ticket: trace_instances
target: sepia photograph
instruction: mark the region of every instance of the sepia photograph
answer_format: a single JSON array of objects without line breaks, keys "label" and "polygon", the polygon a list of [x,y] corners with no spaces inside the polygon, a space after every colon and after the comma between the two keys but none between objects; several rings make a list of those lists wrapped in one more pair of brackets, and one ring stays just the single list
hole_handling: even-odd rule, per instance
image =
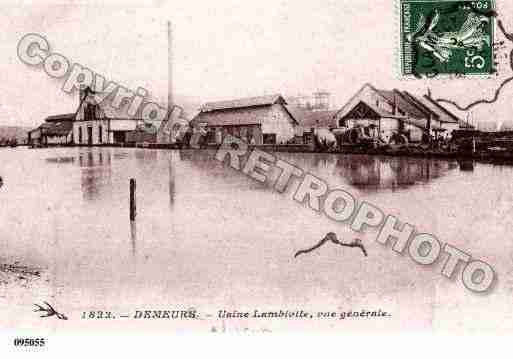
[{"label": "sepia photograph", "polygon": [[510,238],[513,221],[513,5],[509,0],[446,0],[204,1],[150,0],[146,1],[5,1],[1,14],[0,169],[0,334],[8,351],[44,353],[52,347],[52,336],[99,334],[123,336],[163,334],[272,336],[281,334],[372,335],[408,334],[503,335],[513,331],[513,243]]}]

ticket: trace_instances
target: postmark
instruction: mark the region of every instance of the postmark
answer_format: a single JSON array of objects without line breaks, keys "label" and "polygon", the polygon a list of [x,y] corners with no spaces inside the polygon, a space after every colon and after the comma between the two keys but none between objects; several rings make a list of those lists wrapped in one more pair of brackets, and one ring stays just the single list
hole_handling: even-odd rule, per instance
[{"label": "postmark", "polygon": [[431,77],[438,75],[488,75],[494,73],[493,49],[494,31],[495,4],[493,0],[470,1],[410,0],[401,0],[400,14],[401,20],[401,60],[402,76]]}]

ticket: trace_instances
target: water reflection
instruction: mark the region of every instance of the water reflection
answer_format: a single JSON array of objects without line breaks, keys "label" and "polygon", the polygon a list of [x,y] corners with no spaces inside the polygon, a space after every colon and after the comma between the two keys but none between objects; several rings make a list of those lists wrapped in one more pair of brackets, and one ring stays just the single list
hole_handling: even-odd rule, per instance
[{"label": "water reflection", "polygon": [[160,152],[153,150],[149,150],[139,149],[135,151],[135,158],[138,164],[141,165],[146,165],[150,164],[151,165],[157,160],[158,154]]},{"label": "water reflection", "polygon": [[[370,156],[366,155],[316,154],[298,154],[278,153],[277,157],[297,166],[307,173],[314,169],[313,173],[327,181],[336,184],[341,178],[345,182],[359,189],[366,191],[376,191],[388,189],[394,190],[407,188],[413,186],[430,182],[445,175],[450,171],[458,168],[458,163],[454,161],[418,158]],[[230,182],[234,176],[227,176],[228,171],[232,171],[227,166],[218,162],[214,159],[215,153],[208,151],[180,151],[180,159],[189,162],[194,166],[200,168],[206,176],[223,177],[224,182]],[[263,187],[258,184],[250,184],[252,189],[258,190]],[[239,183],[241,178],[236,178]]]},{"label": "water reflection", "polygon": [[133,256],[135,257],[136,253],[137,233],[137,222],[135,221],[130,221],[130,239],[132,255]]},{"label": "water reflection", "polygon": [[337,173],[346,178],[350,184],[360,189],[371,191],[382,189],[391,189],[393,190],[413,186],[431,181],[445,175],[448,171],[457,167],[457,164],[451,161],[442,161],[430,159],[391,157],[351,156],[339,156],[336,162]]},{"label": "water reflection", "polygon": [[[225,164],[215,160],[216,150],[179,150],[179,156],[180,160],[188,163],[200,172],[202,177],[196,180],[201,181],[205,180],[210,182],[214,180],[234,188],[243,188],[254,191],[267,191],[272,190],[269,183],[263,184],[250,178],[241,172],[230,167],[227,161],[229,161],[229,156],[226,157]],[[244,164],[243,159],[240,163]]]},{"label": "water reflection", "polygon": [[90,149],[80,151],[78,158],[78,162],[81,169],[81,187],[84,200],[89,201],[101,200],[102,193],[102,189],[108,189],[111,185],[112,170],[111,165],[111,152],[102,150]]},{"label": "water reflection", "polygon": [[[448,171],[458,168],[462,171],[471,171],[474,166],[473,162],[399,157],[387,157],[360,155],[315,154],[289,154],[281,153],[277,156],[292,163],[306,171],[316,170],[316,174],[327,180],[334,179],[342,179],[349,184],[364,191],[377,191],[386,189],[397,190],[429,182],[445,175]],[[251,190],[264,190],[269,187],[251,180],[241,173],[237,175],[229,175],[233,170],[227,166],[215,160],[215,151],[205,151],[183,150],[176,152],[163,152],[151,150],[137,150],[132,154],[136,164],[143,174],[157,180],[164,175],[156,163],[160,160],[165,161],[167,167],[169,208],[174,207],[176,192],[176,167],[178,163],[184,161],[199,169],[204,177],[216,178],[227,184],[233,184],[242,185],[241,181]],[[98,200],[106,193],[101,191],[111,185],[112,167],[112,151],[104,149],[81,149],[78,155],[78,164],[81,169],[81,182],[83,198],[88,201]],[[75,156],[46,158],[48,163],[75,163]],[[114,153],[114,159],[124,160],[130,153]]]},{"label": "water reflection", "polygon": [[168,163],[169,179],[168,181],[169,185],[169,205],[171,209],[173,206],[175,194],[175,178],[174,174],[173,159],[171,154],[168,159]]},{"label": "water reflection", "polygon": [[458,163],[461,171],[470,172],[474,171],[474,161],[472,160],[459,160]]},{"label": "water reflection", "polygon": [[[1,189],[2,203],[0,208],[5,228],[15,229],[2,232],[4,247],[21,258],[29,251],[40,254],[54,271],[55,288],[62,288],[63,301],[75,302],[88,292],[106,308],[126,298],[127,305],[153,299],[157,294],[179,303],[194,298],[200,306],[213,302],[228,307],[226,292],[235,300],[231,306],[253,305],[253,301],[268,298],[269,306],[308,305],[321,294],[324,304],[345,301],[358,308],[360,298],[371,303],[376,293],[390,293],[390,303],[407,306],[433,292],[431,275],[439,281],[439,272],[424,270],[374,249],[373,261],[365,261],[365,266],[348,251],[325,250],[300,263],[292,260],[293,252],[308,246],[327,231],[325,224],[333,225],[328,219],[300,209],[294,201],[259,189],[260,184],[214,159],[215,152],[197,151],[163,151],[128,149],[94,149],[66,148],[27,152],[13,151],[4,156],[2,170],[17,181],[7,190]],[[508,237],[512,221],[510,213],[513,193],[513,168],[476,163],[474,172],[460,173],[457,161],[321,154],[279,153],[278,157],[330,182],[330,186],[358,186],[368,193],[349,192],[372,203],[386,204],[383,208],[420,221],[414,223],[459,247],[470,248],[481,257],[492,257],[500,270],[511,265]],[[130,223],[128,216],[128,178],[138,179],[138,205],[141,210],[136,223]],[[45,211],[48,205],[57,203],[60,210]],[[434,186],[419,186],[442,177]],[[389,188],[408,188],[392,194]],[[33,190],[38,196],[27,195],[27,188]],[[484,190],[487,195],[485,201],[480,195]],[[458,306],[449,304],[448,311]],[[233,286],[243,281],[245,286]]]},{"label": "water reflection", "polygon": [[75,157],[71,156],[61,156],[59,157],[53,157],[47,158],[44,160],[48,163],[64,164],[69,163],[74,163],[75,159]]},{"label": "water reflection", "polygon": [[182,161],[189,161],[196,164],[201,164],[209,166],[207,167],[212,167],[217,164],[212,162],[215,158],[215,151],[209,150],[203,150],[199,151],[191,150],[179,150],[179,159]]}]

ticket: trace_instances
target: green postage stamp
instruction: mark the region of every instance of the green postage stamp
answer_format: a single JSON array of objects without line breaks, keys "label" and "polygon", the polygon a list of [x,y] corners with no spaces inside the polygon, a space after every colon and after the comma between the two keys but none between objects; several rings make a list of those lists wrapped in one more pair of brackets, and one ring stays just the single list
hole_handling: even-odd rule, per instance
[{"label": "green postage stamp", "polygon": [[401,51],[402,75],[425,76],[435,76],[439,74],[480,75],[490,74],[494,72],[493,48],[495,5],[493,0],[469,1],[437,0],[400,0],[401,12]]}]

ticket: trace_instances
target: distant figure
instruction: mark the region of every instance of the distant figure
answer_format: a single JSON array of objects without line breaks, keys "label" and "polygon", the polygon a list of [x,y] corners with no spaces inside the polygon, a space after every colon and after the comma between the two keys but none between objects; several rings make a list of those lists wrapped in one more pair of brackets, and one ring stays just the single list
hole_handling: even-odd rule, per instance
[{"label": "distant figure", "polygon": [[0,189],[3,185],[3,179],[0,175]]},{"label": "distant figure", "polygon": [[323,245],[328,242],[332,242],[333,243],[341,246],[355,248],[355,247],[360,248],[365,256],[367,256],[367,252],[362,243],[360,239],[356,239],[351,243],[348,244],[340,242],[337,238],[336,234],[330,231],[320,242],[313,247],[305,250],[301,250],[296,253],[294,257],[296,258],[300,255],[309,253],[319,248]]}]

